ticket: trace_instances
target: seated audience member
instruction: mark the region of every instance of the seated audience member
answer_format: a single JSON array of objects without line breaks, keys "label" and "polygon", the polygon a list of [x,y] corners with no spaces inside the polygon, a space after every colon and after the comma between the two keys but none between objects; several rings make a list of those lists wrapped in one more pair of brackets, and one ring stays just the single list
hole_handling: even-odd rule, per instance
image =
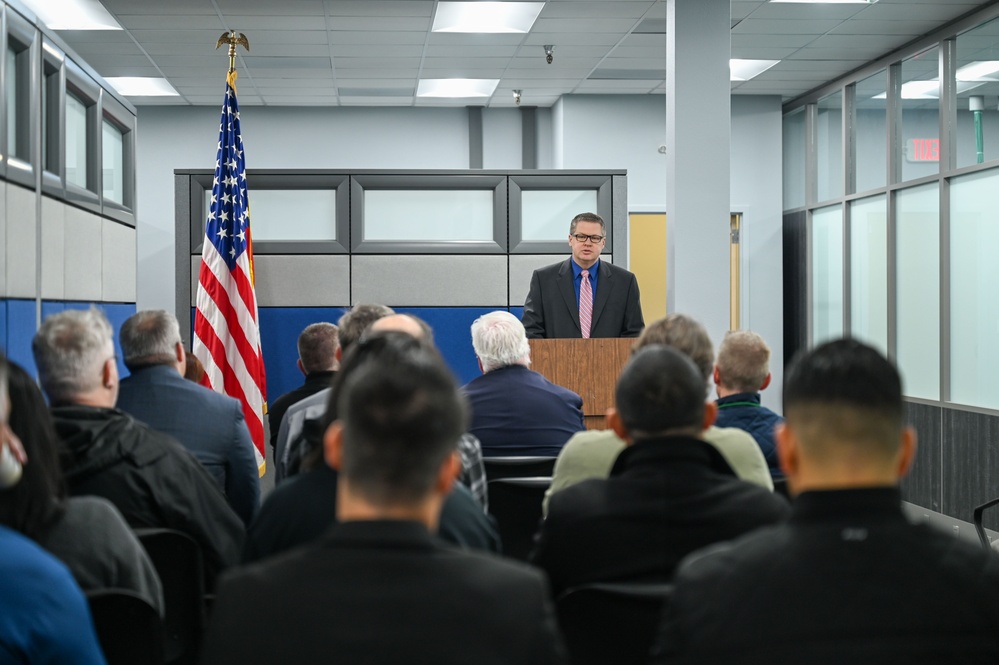
[{"label": "seated audience member", "polygon": [[247,526],[259,506],[259,475],[254,446],[244,418],[241,403],[237,400],[184,380],[185,356],[177,318],[162,309],[137,312],[122,324],[119,336],[125,364],[131,375],[121,380],[116,407],[156,430],[170,436],[183,444],[208,471],[225,495],[229,504]]},{"label": "seated audience member", "polygon": [[716,426],[738,428],[751,434],[761,448],[768,465],[771,475],[775,479],[783,478],[777,459],[774,438],[774,428],[784,420],[778,414],[761,405],[760,392],[769,386],[771,379],[769,368],[771,350],[762,337],[752,331],[732,331],[726,335],[720,346],[713,375],[717,393],[718,416]]},{"label": "seated audience member", "polygon": [[[66,567],[28,538],[0,524],[0,663],[40,663],[56,665],[105,665],[105,660],[97,640],[86,599]],[[7,362],[0,353],[0,497],[17,490],[19,483],[25,481],[22,466],[30,463],[19,440],[8,425],[7,419],[11,410],[7,395]]]},{"label": "seated audience member", "polygon": [[[306,421],[320,419],[325,411],[329,396],[330,389],[329,385],[288,407],[278,427],[278,435],[274,445],[276,482],[280,483],[287,477],[298,472],[302,453],[298,448]],[[380,304],[358,304],[341,316],[338,322],[338,345],[334,352],[335,360],[338,364],[346,352],[361,336],[372,323],[381,318],[394,314],[392,309]],[[313,443],[318,447],[322,432],[317,432]]]},{"label": "seated audience member", "polygon": [[901,380],[896,368],[875,350],[855,340],[837,340],[798,356],[785,376],[783,399],[786,423],[777,428],[777,452],[794,500],[790,521],[691,556],[678,570],[675,593],[665,614],[658,662],[679,663],[931,663],[999,662],[999,557],[925,524],[909,524],[902,510],[898,483],[915,457],[916,433],[904,424]]},{"label": "seated audience member", "polygon": [[298,337],[297,344],[298,356],[297,367],[305,377],[303,384],[279,397],[268,406],[268,417],[272,453],[275,451],[282,418],[290,406],[329,387],[339,362],[339,346],[337,326],[331,323],[319,322],[308,325]]},{"label": "seated audience member", "polygon": [[7,364],[11,411],[9,427],[22,443],[29,462],[24,465],[22,478],[16,487],[0,493],[0,523],[32,539],[64,563],[84,591],[107,589],[126,589],[138,593],[163,615],[163,597],[159,577],[144,549],[116,508],[104,498],[92,496],[66,498],[59,465],[58,442],[43,396],[29,375],[16,364]]},{"label": "seated audience member", "polygon": [[553,495],[531,561],[548,572],[555,596],[574,585],[602,582],[669,582],[679,561],[692,551],[784,519],[789,511],[787,502],[770,491],[737,478],[719,451],[699,438],[715,417],[715,403],[705,401],[705,377],[685,354],[663,345],[652,345],[637,351],[623,370],[615,391],[616,408],[608,411],[607,421],[628,447],[618,456],[608,479],[589,479]]},{"label": "seated audience member", "polygon": [[178,442],[114,408],[119,384],[110,324],[99,309],[67,310],[46,318],[31,342],[43,389],[49,399],[57,433],[62,442],[61,465],[70,496],[96,495],[109,499],[133,528],[152,527],[177,529],[191,536],[201,547],[209,583],[216,572],[239,561],[245,529],[206,469]]},{"label": "seated audience member", "polygon": [[205,374],[204,367],[199,359],[185,347],[185,361],[184,378],[197,384],[201,385]]},{"label": "seated audience member", "polygon": [[[588,478],[606,478],[625,444],[611,429],[581,432],[571,438],[556,460],[552,483],[546,494],[544,502],[545,513],[552,494]],[[632,349],[632,354],[648,345],[657,344],[669,346],[689,356],[704,376],[706,399],[714,362],[713,346],[704,326],[685,314],[674,313],[652,323],[645,328]],[[758,446],[746,432],[733,428],[723,428],[713,425],[703,433],[702,438],[719,450],[738,477],[771,490],[774,486],[763,455]]]},{"label": "seated audience member", "polygon": [[480,440],[484,457],[511,456],[556,456],[572,435],[584,429],[581,397],[572,391],[552,383],[540,374],[530,369],[530,349],[523,324],[513,315],[504,311],[494,311],[479,317],[471,326],[472,342],[482,374],[464,386],[463,391],[468,398],[471,411],[470,433]]},{"label": "seated audience member", "polygon": [[[248,531],[244,556],[244,562],[257,561],[319,538],[335,523],[338,486],[338,473],[321,458],[315,468],[296,475],[275,489],[266,500],[257,518]],[[492,522],[465,487],[457,483],[444,501],[437,534],[444,540],[465,548],[499,552],[499,539]],[[321,428],[323,432],[335,420],[338,394],[353,372],[375,360],[389,366],[394,358],[401,362],[417,349],[428,345],[426,339],[396,331],[380,332],[372,331],[363,338],[363,343],[354,346],[349,350],[332,388],[329,405]]]},{"label": "seated audience member", "polygon": [[[336,410],[339,417],[324,433],[325,458],[340,473],[336,510],[339,523],[315,545],[299,548],[277,558],[242,568],[223,579],[206,638],[203,663],[260,665],[326,662],[377,664],[420,662],[447,665],[485,660],[498,663],[562,663],[561,647],[543,575],[537,570],[498,558],[463,552],[441,544],[432,537],[442,505],[459,470],[455,444],[465,427],[465,406],[451,375],[437,352],[421,343],[404,356],[370,360],[351,372],[346,358],[339,373]],[[268,615],[268,630],[259,630],[259,617]]]}]

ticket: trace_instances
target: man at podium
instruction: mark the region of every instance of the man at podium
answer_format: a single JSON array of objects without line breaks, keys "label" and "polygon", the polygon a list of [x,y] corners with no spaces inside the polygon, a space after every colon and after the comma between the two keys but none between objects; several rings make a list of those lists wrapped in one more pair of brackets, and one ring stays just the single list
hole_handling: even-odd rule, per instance
[{"label": "man at podium", "polygon": [[644,326],[636,275],[622,268],[599,259],[606,237],[604,220],[596,213],[586,212],[576,215],[571,221],[568,240],[572,255],[569,259],[534,271],[524,309],[523,322],[528,338],[604,338],[637,337]]}]

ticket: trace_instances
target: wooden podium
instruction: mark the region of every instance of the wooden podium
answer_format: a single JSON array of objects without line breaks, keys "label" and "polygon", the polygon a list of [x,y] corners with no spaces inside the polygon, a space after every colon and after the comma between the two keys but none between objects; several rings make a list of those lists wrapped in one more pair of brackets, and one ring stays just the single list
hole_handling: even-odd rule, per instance
[{"label": "wooden podium", "polygon": [[628,359],[635,338],[616,338],[612,339],[537,339],[529,340],[531,351],[531,368],[546,377],[549,381],[578,393],[583,399],[583,413],[587,429],[605,429],[605,411],[614,404],[614,395],[617,378]]}]

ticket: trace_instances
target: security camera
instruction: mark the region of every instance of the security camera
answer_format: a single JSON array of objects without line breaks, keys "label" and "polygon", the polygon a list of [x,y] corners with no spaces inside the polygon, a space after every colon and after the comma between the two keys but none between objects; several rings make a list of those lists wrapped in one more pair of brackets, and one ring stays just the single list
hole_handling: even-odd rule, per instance
[{"label": "security camera", "polygon": [[520,90],[513,90],[513,94],[515,102],[515,103],[518,107],[521,103],[521,95],[522,91]]},{"label": "security camera", "polygon": [[553,63],[553,45],[545,45],[544,48],[546,55],[546,60],[549,65]]}]

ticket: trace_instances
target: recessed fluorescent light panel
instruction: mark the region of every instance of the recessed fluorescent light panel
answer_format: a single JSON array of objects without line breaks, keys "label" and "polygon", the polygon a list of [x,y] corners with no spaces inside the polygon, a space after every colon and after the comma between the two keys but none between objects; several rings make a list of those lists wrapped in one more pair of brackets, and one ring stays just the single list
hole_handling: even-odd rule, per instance
[{"label": "recessed fluorescent light panel", "polygon": [[732,59],[730,59],[730,81],[747,81],[761,74],[780,62],[779,60]]},{"label": "recessed fluorescent light panel", "polygon": [[116,91],[125,96],[133,97],[146,96],[178,96],[177,92],[167,80],[162,78],[142,77],[106,77],[105,79]]},{"label": "recessed fluorescent light panel", "polygon": [[[940,95],[940,86],[939,81],[935,80],[926,81],[920,80],[914,80],[902,84],[901,89],[901,98],[905,100],[919,100],[938,99]],[[956,86],[956,91],[958,94],[963,93],[983,85],[987,80],[978,79],[970,81],[958,79]],[[873,99],[885,99],[887,95],[883,92],[871,98]]]},{"label": "recessed fluorescent light panel", "polygon": [[528,33],[544,6],[545,2],[498,2],[494,1],[478,2],[443,1],[438,3],[432,30],[434,32],[473,33]]},{"label": "recessed fluorescent light panel", "polygon": [[772,3],[796,3],[819,4],[874,4],[879,0],[768,0]]},{"label": "recessed fluorescent light panel", "polygon": [[955,78],[959,81],[994,81],[999,80],[999,76],[996,76],[999,71],[999,61],[977,61],[968,64],[957,69]]},{"label": "recessed fluorescent light panel", "polygon": [[45,25],[54,30],[122,30],[121,26],[98,0],[62,0],[58,2],[51,0],[21,0]]},{"label": "recessed fluorescent light panel", "polygon": [[499,83],[499,79],[468,79],[457,78],[453,79],[420,79],[417,90],[417,96],[422,97],[455,98],[490,97]]}]

